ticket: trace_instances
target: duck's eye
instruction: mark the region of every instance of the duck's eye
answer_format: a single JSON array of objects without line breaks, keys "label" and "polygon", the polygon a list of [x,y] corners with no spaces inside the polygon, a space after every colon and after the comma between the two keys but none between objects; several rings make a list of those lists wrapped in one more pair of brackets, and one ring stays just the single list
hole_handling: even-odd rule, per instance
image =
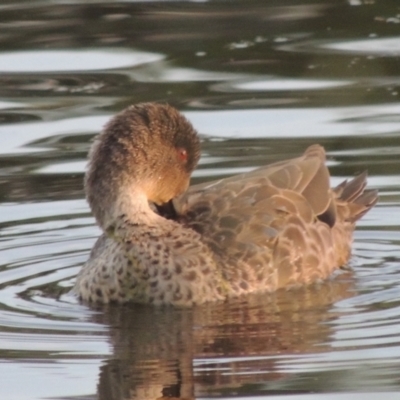
[{"label": "duck's eye", "polygon": [[188,158],[187,150],[183,148],[178,148],[177,150],[177,154],[178,158],[182,163],[186,163]]}]

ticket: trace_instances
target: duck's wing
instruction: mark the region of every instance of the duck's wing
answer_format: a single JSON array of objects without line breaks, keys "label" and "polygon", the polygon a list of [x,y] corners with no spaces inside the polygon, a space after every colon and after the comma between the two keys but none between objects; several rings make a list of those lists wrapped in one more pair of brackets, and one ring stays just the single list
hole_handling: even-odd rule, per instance
[{"label": "duck's wing", "polygon": [[[338,261],[348,257],[354,221],[369,209],[376,200],[376,193],[368,196],[364,192],[365,176],[347,183],[334,190],[330,189],[330,179],[329,172],[325,164],[325,151],[320,145],[313,145],[307,149],[301,157],[269,165],[244,174],[213,182],[193,186],[185,194],[174,200],[174,206],[177,214],[181,221],[201,234],[204,240],[210,247],[226,264],[232,263],[243,264],[238,268],[229,270],[237,281],[245,287],[252,281],[264,282],[271,290],[294,283],[304,283],[328,276],[334,268],[339,268]],[[339,256],[334,253],[339,249],[343,254]]]},{"label": "duck's wing", "polygon": [[[200,231],[211,229],[220,223],[227,221],[225,217],[229,217],[237,222],[237,229],[246,230],[253,223],[258,224],[261,212],[263,220],[267,219],[272,221],[277,209],[283,212],[286,210],[295,211],[307,221],[318,215],[330,221],[333,226],[336,217],[335,210],[332,206],[332,195],[329,182],[330,178],[328,169],[325,165],[325,152],[322,146],[313,145],[300,157],[272,164],[257,169],[251,172],[216,181],[204,183],[190,187],[187,192],[173,201],[177,215],[183,217],[186,223],[197,225],[201,220],[208,225]],[[213,222],[209,227],[208,221]]]}]

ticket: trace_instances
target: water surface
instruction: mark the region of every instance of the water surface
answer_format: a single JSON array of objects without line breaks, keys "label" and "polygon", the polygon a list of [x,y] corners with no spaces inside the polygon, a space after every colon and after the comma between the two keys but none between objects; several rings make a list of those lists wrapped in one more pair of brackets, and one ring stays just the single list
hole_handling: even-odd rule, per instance
[{"label": "water surface", "polygon": [[[58,399],[155,399],[160,397],[242,399],[257,397],[303,400],[394,399],[399,397],[400,339],[400,160],[400,6],[392,1],[290,1],[282,2],[254,0],[210,1],[29,1],[0,3],[0,331],[0,391],[2,398],[21,400]],[[185,113],[202,135],[202,157],[193,181],[199,182],[250,170],[264,164],[299,155],[308,145],[317,142],[326,147],[333,185],[368,168],[370,186],[380,190],[379,204],[358,224],[349,270],[321,285],[267,296],[253,296],[190,310],[158,309],[142,306],[89,308],[64,293],[71,287],[99,232],[84,199],[82,181],[89,145],[109,117],[131,103],[145,101],[169,102]]]}]

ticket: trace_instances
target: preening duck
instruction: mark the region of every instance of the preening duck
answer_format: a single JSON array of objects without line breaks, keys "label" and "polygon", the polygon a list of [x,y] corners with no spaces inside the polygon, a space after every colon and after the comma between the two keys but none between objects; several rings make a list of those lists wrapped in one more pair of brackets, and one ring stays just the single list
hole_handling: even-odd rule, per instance
[{"label": "preening duck", "polygon": [[330,175],[325,163],[325,152],[322,146],[312,145],[299,157],[265,166],[248,173],[189,187],[190,176],[200,158],[200,143],[197,133],[188,120],[173,107],[161,104],[145,103],[128,107],[112,119],[94,142],[89,155],[89,164],[85,179],[86,196],[94,216],[103,233],[94,246],[88,260],[78,275],[74,290],[82,300],[89,302],[129,302],[190,306],[255,292],[271,292],[278,289],[308,284],[328,278],[334,270],[343,266],[349,260],[355,223],[377,202],[377,191],[366,189],[366,172],[334,188],[330,188]]}]

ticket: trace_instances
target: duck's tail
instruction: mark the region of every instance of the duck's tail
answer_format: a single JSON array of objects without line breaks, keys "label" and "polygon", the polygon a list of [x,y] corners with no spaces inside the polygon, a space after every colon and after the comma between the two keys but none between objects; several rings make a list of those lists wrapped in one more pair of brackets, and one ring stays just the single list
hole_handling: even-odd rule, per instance
[{"label": "duck's tail", "polygon": [[335,194],[340,202],[345,205],[345,210],[342,216],[343,220],[354,223],[370,210],[377,202],[378,198],[378,191],[372,189],[366,190],[367,178],[367,172],[365,171],[349,181],[344,181],[334,189]]}]

